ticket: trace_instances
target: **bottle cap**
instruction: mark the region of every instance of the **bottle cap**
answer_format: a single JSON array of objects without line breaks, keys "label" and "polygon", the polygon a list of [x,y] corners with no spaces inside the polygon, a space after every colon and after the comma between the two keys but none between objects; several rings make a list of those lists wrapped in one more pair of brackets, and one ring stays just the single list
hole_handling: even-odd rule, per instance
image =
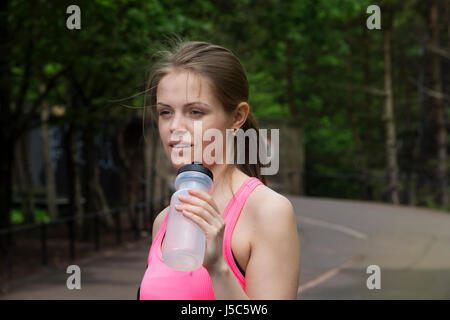
[{"label": "bottle cap", "polygon": [[192,164],[185,165],[180,168],[177,173],[177,175],[178,175],[183,172],[188,171],[195,171],[203,173],[207,175],[213,180],[213,173],[207,168],[203,166],[201,162],[197,161],[193,161]]}]

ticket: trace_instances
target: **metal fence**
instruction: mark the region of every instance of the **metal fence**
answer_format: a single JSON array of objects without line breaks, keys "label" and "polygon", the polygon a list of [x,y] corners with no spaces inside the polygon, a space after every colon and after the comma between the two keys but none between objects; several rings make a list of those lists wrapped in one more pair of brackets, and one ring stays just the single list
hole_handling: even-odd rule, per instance
[{"label": "metal fence", "polygon": [[[127,213],[128,207],[117,208],[106,212],[83,214],[83,229],[78,225],[77,216],[61,218],[47,223],[20,225],[0,230],[0,238],[6,240],[6,260],[2,269],[6,270],[8,278],[12,277],[14,265],[18,263],[17,259],[32,256],[43,265],[48,265],[49,258],[63,256],[67,259],[74,260],[77,254],[77,247],[80,252],[92,250],[99,251],[102,246],[119,246],[124,242],[124,237],[128,236],[129,241],[137,241],[141,236],[142,230],[151,233],[155,213],[160,211],[167,205],[174,190],[168,186],[161,191],[161,199],[149,204],[149,210],[145,211],[145,203],[140,203],[135,206],[132,223]],[[269,177],[268,185],[278,192],[286,194],[287,188],[288,176],[302,175],[302,179],[298,180],[318,188],[325,186],[332,191],[328,196],[340,198],[352,198],[347,190],[353,189],[353,194],[360,193],[360,200],[388,202],[388,179],[384,174],[379,176],[342,173],[326,174],[303,173],[293,170],[285,170],[275,177]],[[437,190],[432,181],[422,182],[409,180],[401,175],[399,181],[401,183],[400,192],[402,202],[406,204],[425,205],[425,203],[411,203],[410,189],[408,185],[412,182],[417,186],[430,185],[432,190]],[[314,196],[321,195],[313,187],[306,187],[306,195]],[[104,219],[108,214],[112,219],[114,225],[106,226]],[[89,227],[89,233],[87,240],[82,238],[82,233],[86,231],[86,223]],[[329,187],[336,183],[335,189]]]},{"label": "metal fence", "polygon": [[[129,207],[122,207],[103,212],[84,214],[80,225],[79,217],[75,216],[60,218],[53,221],[35,224],[19,225],[0,230],[0,238],[6,242],[6,258],[2,270],[7,273],[7,278],[11,280],[14,270],[14,266],[19,264],[18,259],[24,260],[30,259],[33,263],[40,260],[40,265],[47,266],[50,258],[75,260],[77,252],[98,251],[104,246],[113,247],[121,246],[125,238],[132,242],[141,238],[141,234],[144,230],[146,235],[150,235],[156,212],[160,212],[167,204],[171,189],[158,201],[151,203],[147,212],[144,202],[138,203],[133,209],[133,220],[129,215]],[[107,225],[105,221],[106,216],[112,217],[113,225]],[[20,263],[27,263],[26,260]]]}]

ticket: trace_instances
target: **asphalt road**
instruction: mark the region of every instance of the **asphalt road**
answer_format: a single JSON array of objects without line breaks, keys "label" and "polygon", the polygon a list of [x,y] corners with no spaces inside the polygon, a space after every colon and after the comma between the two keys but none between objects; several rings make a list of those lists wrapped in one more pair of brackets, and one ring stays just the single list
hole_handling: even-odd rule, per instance
[{"label": "asphalt road", "polygon": [[[450,214],[404,206],[396,206],[381,204],[319,198],[306,198],[290,197],[296,212],[301,244],[302,266],[298,299],[450,299]],[[367,282],[372,273],[367,274],[367,268],[373,264],[380,267],[380,289],[368,289]]]},{"label": "asphalt road", "polygon": [[[408,207],[330,199],[288,196],[295,208],[301,244],[301,269],[298,299],[450,299],[450,215],[436,211]],[[148,238],[117,250],[103,252],[99,256],[77,262],[81,270],[81,290],[68,290],[66,286],[67,277],[66,268],[50,269],[20,280],[1,285],[0,299],[136,299],[136,291],[144,273],[150,243]],[[368,289],[367,280],[372,274],[367,274],[367,268],[372,265],[378,266],[380,271],[380,289]]]}]

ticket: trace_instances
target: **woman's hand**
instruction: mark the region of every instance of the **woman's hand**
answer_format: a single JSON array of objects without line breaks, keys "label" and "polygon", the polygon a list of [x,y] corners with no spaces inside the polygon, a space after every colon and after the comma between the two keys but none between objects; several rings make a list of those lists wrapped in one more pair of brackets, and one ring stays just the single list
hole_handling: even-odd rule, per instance
[{"label": "woman's hand", "polygon": [[225,227],[225,221],[219,211],[216,204],[211,196],[207,193],[198,189],[189,189],[188,191],[190,195],[181,195],[177,198],[184,203],[176,206],[176,209],[180,211],[183,215],[191,220],[196,224],[204,231],[206,238],[206,247],[203,265],[209,272],[223,268],[226,264],[223,254],[223,239]]}]

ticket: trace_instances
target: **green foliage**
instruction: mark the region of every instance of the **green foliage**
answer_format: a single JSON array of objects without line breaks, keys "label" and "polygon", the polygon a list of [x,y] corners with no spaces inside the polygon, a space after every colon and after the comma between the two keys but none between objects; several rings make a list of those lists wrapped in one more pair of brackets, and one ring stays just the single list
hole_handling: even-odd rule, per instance
[{"label": "green foliage", "polygon": [[[124,108],[121,103],[142,108],[142,97],[138,96],[124,101],[117,101],[143,91],[148,70],[152,62],[151,54],[163,46],[167,38],[177,34],[186,39],[207,41],[225,46],[237,54],[248,72],[250,87],[250,105],[256,117],[284,117],[292,119],[305,128],[306,164],[311,173],[359,172],[354,160],[357,155],[365,159],[369,171],[386,170],[384,150],[385,136],[382,117],[383,98],[365,93],[360,87],[383,89],[384,61],[382,57],[383,31],[367,31],[365,24],[367,6],[374,3],[368,0],[302,0],[224,1],[184,0],[164,1],[110,0],[78,1],[82,16],[82,30],[68,30],[65,25],[66,9],[71,1],[43,1],[33,2],[16,0],[11,2],[7,17],[16,34],[10,58],[12,109],[23,97],[25,106],[32,105],[40,96],[39,87],[53,77],[59,76],[47,98],[50,104],[63,104],[69,106],[64,121],[72,123],[85,130],[100,130],[101,125],[114,124],[136,114],[135,110]],[[394,18],[393,43],[394,96],[396,100],[396,113],[402,115],[395,120],[401,130],[419,130],[410,123],[418,124],[420,119],[416,87],[411,84],[417,77],[422,59],[421,39],[427,35],[427,3],[414,0],[402,1],[381,1],[382,11],[387,3],[399,6]],[[335,193],[346,188],[354,196],[356,185],[343,181],[321,184],[313,192],[319,194]],[[398,152],[409,162],[412,148],[404,148]],[[22,114],[32,119],[39,118],[39,108],[29,115],[24,107]],[[288,73],[292,76],[292,88],[289,87]],[[14,221],[18,221],[19,214],[13,211]],[[21,91],[26,81],[27,87],[25,94]],[[358,151],[357,138],[362,141]]]},{"label": "green foliage", "polygon": [[280,104],[275,94],[277,83],[270,73],[266,72],[261,72],[257,73],[248,73],[249,84],[251,89],[250,96],[250,105],[252,109],[252,113],[257,117],[286,116],[289,114],[288,106]]},{"label": "green foliage", "polygon": [[344,115],[340,114],[333,117],[325,116],[318,119],[317,123],[309,122],[305,130],[305,135],[306,153],[310,161],[309,169],[317,173],[333,173],[350,172],[354,170],[352,161],[353,157],[354,143],[352,133],[350,129],[346,126]]},{"label": "green foliage", "polygon": [[[34,213],[34,222],[37,223],[47,223],[51,221],[46,210],[35,208]],[[21,224],[25,221],[23,213],[21,209],[16,209],[16,208],[11,210],[10,220],[12,224]]]},{"label": "green foliage", "polygon": [[19,224],[23,223],[24,219],[24,217],[21,210],[17,209],[12,209],[11,212],[11,223],[14,224]]}]

